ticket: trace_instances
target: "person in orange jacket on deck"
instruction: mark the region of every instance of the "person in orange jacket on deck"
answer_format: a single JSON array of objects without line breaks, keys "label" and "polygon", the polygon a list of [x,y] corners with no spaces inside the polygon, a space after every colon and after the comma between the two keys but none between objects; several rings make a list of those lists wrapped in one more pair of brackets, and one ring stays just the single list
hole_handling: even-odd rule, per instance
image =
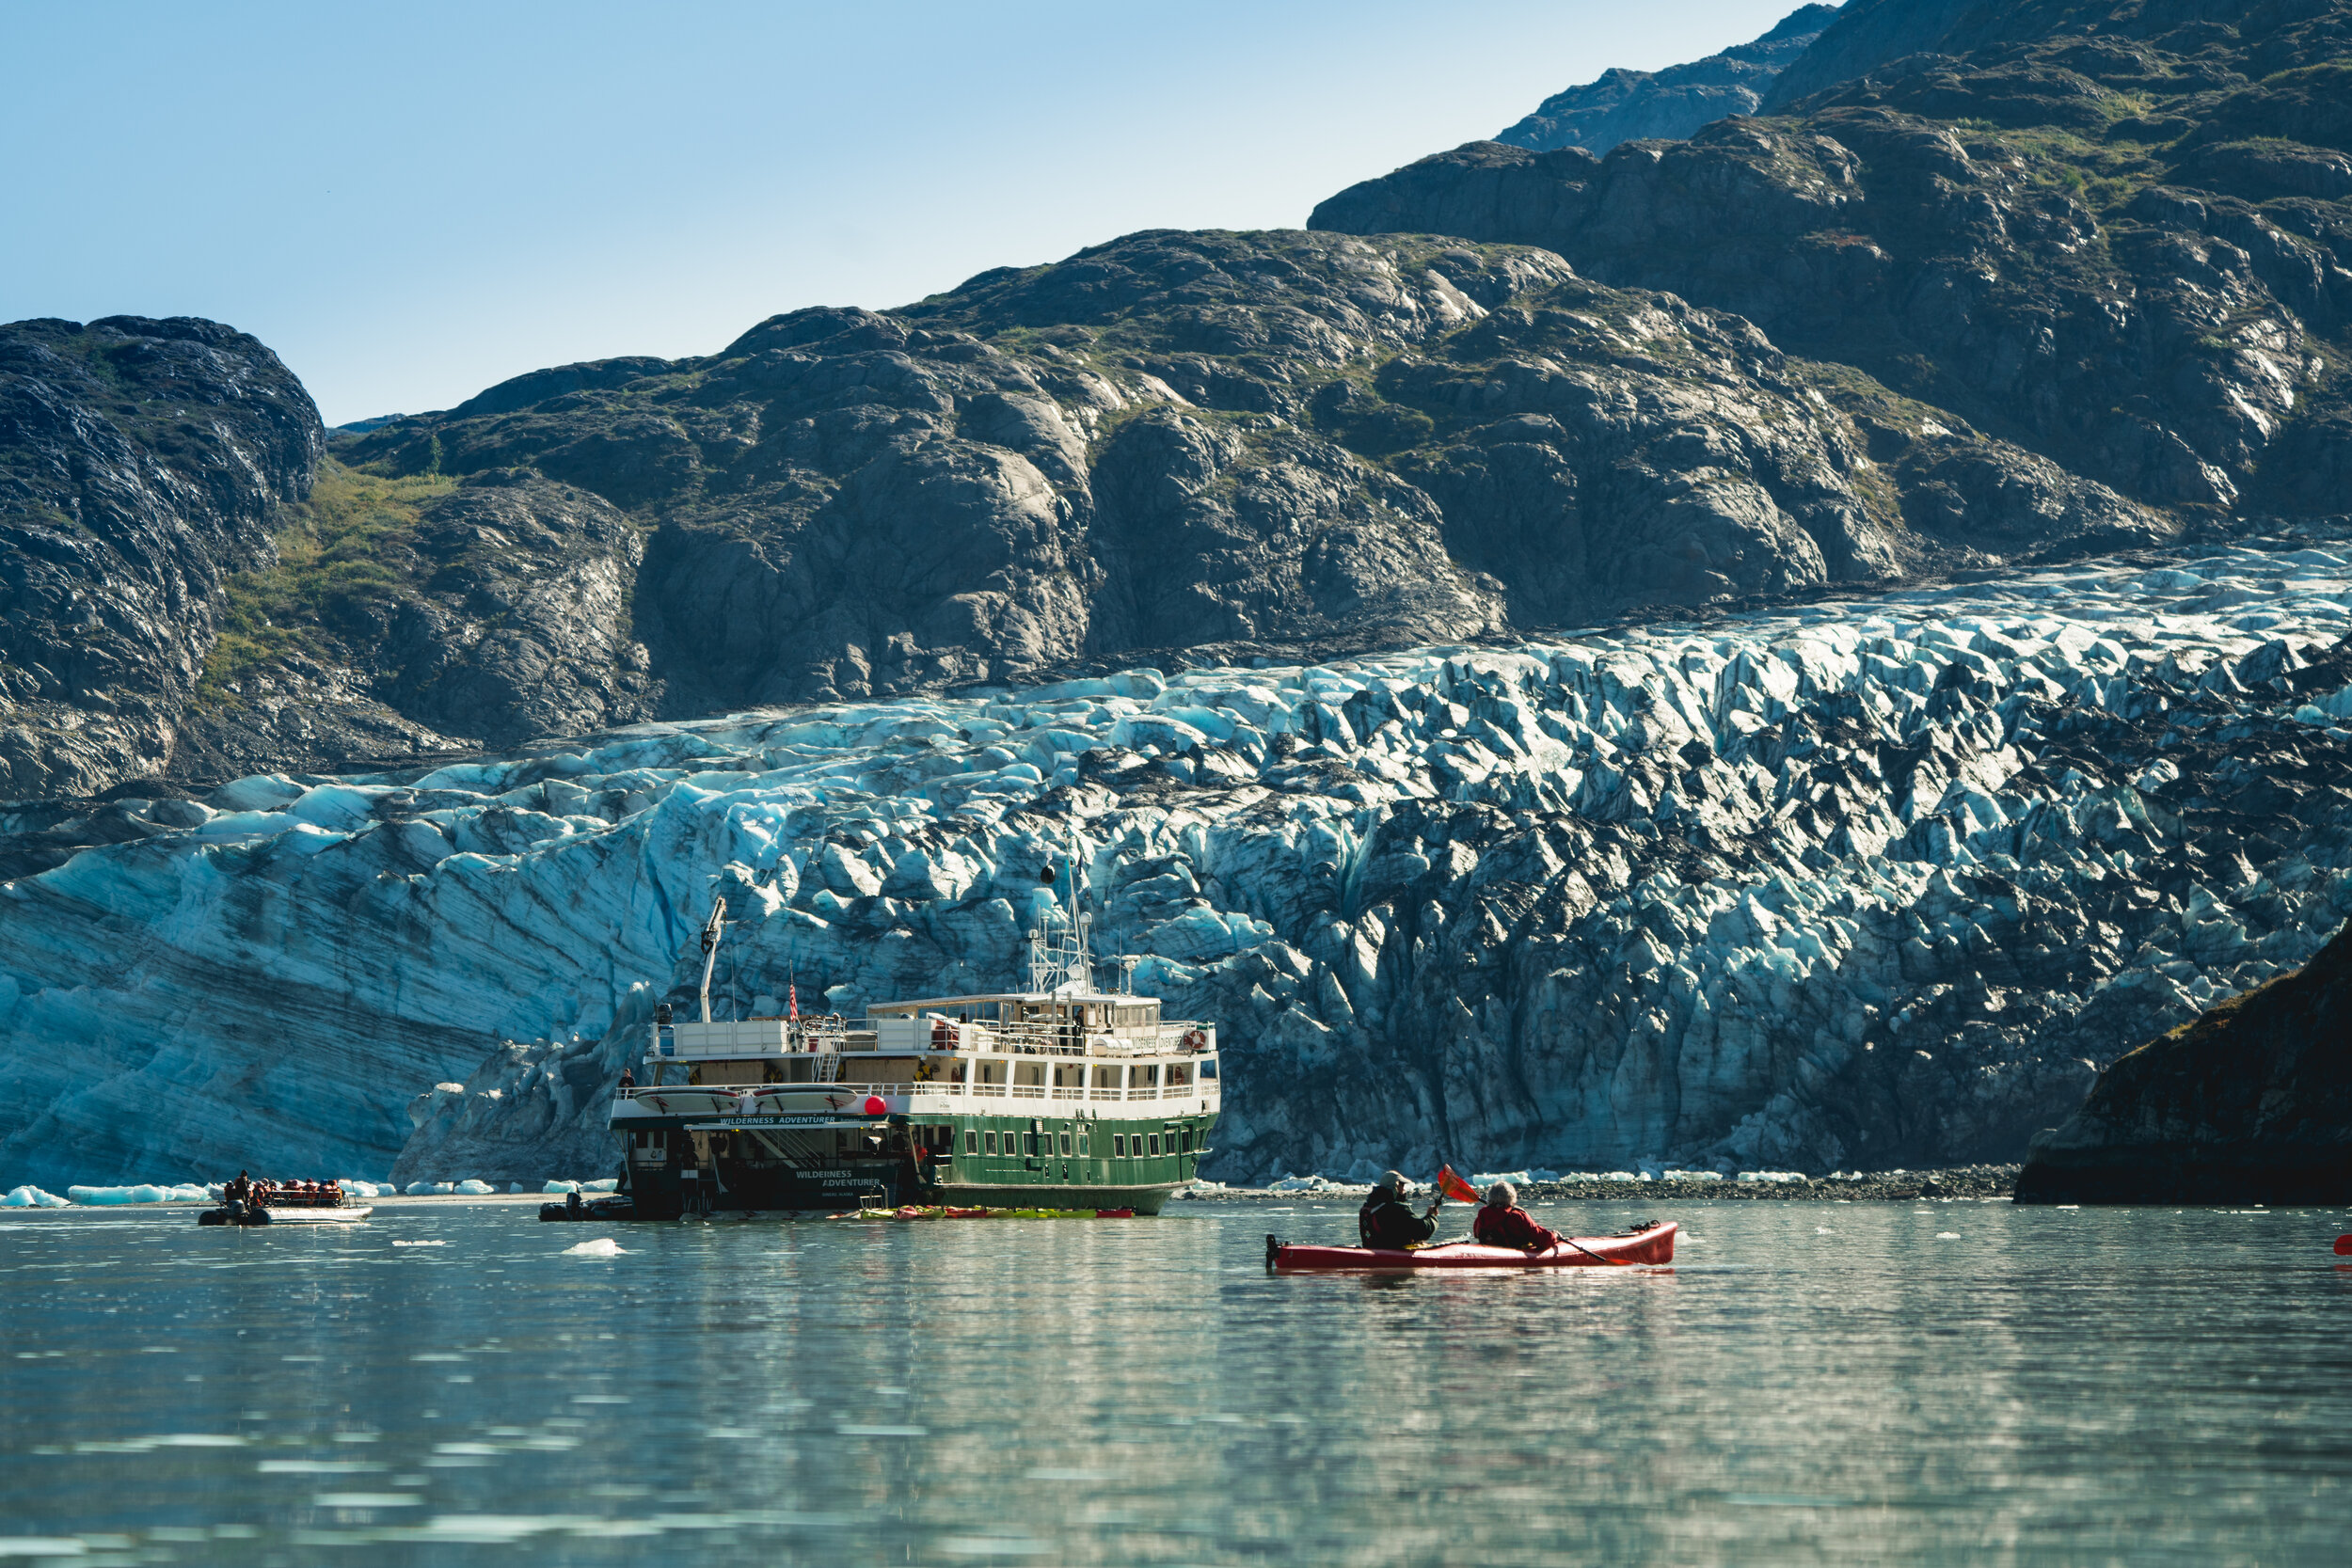
[{"label": "person in orange jacket on deck", "polygon": [[1510,1182],[1499,1181],[1491,1185],[1473,1223],[1473,1240],[1482,1244],[1512,1248],[1533,1252],[1547,1249],[1558,1243],[1558,1234],[1535,1223],[1517,1203],[1517,1192]]}]

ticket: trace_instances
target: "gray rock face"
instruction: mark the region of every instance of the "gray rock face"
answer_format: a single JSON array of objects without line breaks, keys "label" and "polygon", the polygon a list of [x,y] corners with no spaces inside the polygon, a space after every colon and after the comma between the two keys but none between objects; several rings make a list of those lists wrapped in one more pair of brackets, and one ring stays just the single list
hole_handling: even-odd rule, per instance
[{"label": "gray rock face", "polygon": [[1543,151],[1574,146],[1599,157],[1623,141],[1651,138],[1680,138],[1726,115],[1756,113],[1780,72],[1798,57],[1839,12],[1836,5],[1810,4],[1798,8],[1757,40],[1692,62],[1652,72],[1613,69],[1592,83],[1549,97],[1533,113],[1498,135],[1496,141]]},{"label": "gray rock face", "polygon": [[1764,108],[1769,112],[1856,77],[1897,58],[1932,52],[1942,45],[1959,20],[1972,9],[1986,10],[1974,0],[1848,0],[1797,59],[1785,65],[1765,95]]},{"label": "gray rock face", "polygon": [[307,494],[325,437],[310,398],[275,356],[253,339],[211,322],[116,317],[89,324],[33,320],[0,327],[0,797],[94,793],[126,775],[160,771],[212,642],[223,577],[276,559],[269,531],[278,505]]},{"label": "gray rock face", "polygon": [[639,528],[606,500],[527,470],[490,469],[414,501],[349,501],[354,476],[337,469],[313,498],[313,512],[367,512],[374,525],[359,532],[358,591],[345,592],[328,560],[355,549],[340,542],[263,600],[264,616],[286,617],[288,603],[311,610],[303,641],[219,678],[184,721],[171,762],[171,777],[210,781],[253,771],[303,771],[524,742],[534,737],[576,734],[643,716],[659,694],[644,647],[634,639],[629,603],[644,550]]},{"label": "gray rock face", "polygon": [[578,734],[634,717],[647,705],[647,653],[630,638],[628,604],[643,552],[641,536],[626,515],[593,495],[527,474],[492,472],[472,476],[453,494],[425,505],[414,547],[433,566],[419,594],[392,610],[378,646],[376,693],[402,713],[448,734],[472,736],[494,747],[532,738]]},{"label": "gray rock face", "polygon": [[[1148,232],[1042,267],[993,273],[898,312],[810,309],[765,322],[709,360],[566,368],[542,388],[495,389],[486,412],[410,420],[361,437],[349,454],[397,470],[535,472],[594,490],[653,526],[633,607],[668,716],[756,704],[869,697],[1033,677],[1071,661],[1210,644],[1355,647],[1499,634],[1505,626],[1579,622],[1648,604],[1694,605],[1996,555],[2120,522],[2153,536],[2168,523],[1979,436],[1956,416],[1909,420],[2003,468],[2002,482],[1872,459],[1856,411],[1901,401],[1865,379],[1818,377],[1742,321],[1649,293],[1596,287],[1541,251],[1425,241],[1338,242],[1303,235]],[[1994,490],[2011,498],[1999,526],[1978,539],[1952,498]],[[1502,160],[1591,159],[1495,149]]]},{"label": "gray rock face", "polygon": [[[2143,503],[2167,509],[2328,511],[2338,505],[2310,476],[2343,471],[2340,357],[2352,294],[2352,173],[2319,84],[2352,39],[2352,7],[2338,2],[2249,14],[2223,30],[2182,15],[2106,7],[1979,8],[1937,23],[1931,6],[1850,6],[1786,79],[1849,47],[1860,74],[1816,83],[1792,119],[1725,119],[1679,142],[1627,142],[1597,162],[1476,143],[1347,190],[1316,209],[1311,228],[1342,232],[1437,231],[1554,249],[1587,276],[1741,313],[1790,352],[1858,367],[1892,388]],[[1885,61],[1870,29],[1928,27],[1942,53]]]}]

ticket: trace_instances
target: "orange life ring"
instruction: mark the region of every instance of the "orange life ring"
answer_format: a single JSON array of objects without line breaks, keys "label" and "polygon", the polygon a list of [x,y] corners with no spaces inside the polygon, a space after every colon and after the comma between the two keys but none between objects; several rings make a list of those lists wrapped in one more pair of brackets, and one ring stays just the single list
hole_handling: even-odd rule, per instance
[{"label": "orange life ring", "polygon": [[1204,1030],[1195,1029],[1186,1033],[1182,1039],[1182,1044],[1184,1049],[1196,1052],[1206,1050],[1207,1038]]}]

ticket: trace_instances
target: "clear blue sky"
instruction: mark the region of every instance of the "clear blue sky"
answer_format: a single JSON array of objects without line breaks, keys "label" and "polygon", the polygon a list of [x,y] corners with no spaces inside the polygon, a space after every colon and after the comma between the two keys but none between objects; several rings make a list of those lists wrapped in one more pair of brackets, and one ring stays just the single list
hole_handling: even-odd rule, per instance
[{"label": "clear blue sky", "polygon": [[899,305],[996,265],[1036,263],[1142,227],[1297,227],[1321,197],[1429,151],[1498,132],[1549,94],[1615,65],[1655,70],[1758,35],[1798,0],[1683,0],[1637,7],[1587,0],[1498,0],[1459,8],[1381,0],[1122,3],[543,4],[21,4],[0,8],[7,230],[0,250],[0,317],[198,314],[229,322],[264,340],[306,380],[329,421],[447,406],[499,380],[539,366],[628,353],[707,354],[765,315],[811,304]]}]

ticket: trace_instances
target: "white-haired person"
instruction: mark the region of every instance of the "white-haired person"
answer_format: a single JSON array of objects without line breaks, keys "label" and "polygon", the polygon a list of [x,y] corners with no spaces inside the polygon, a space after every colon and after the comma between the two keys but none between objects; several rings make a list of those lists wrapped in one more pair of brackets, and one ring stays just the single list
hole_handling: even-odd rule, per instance
[{"label": "white-haired person", "polygon": [[1480,1243],[1533,1252],[1547,1249],[1558,1243],[1558,1234],[1537,1224],[1518,1205],[1516,1189],[1508,1181],[1497,1181],[1488,1188],[1484,1205],[1479,1210],[1473,1224],[1473,1239]]},{"label": "white-haired person", "polygon": [[1359,1211],[1359,1237],[1364,1247],[1401,1250],[1425,1243],[1436,1234],[1435,1201],[1426,1215],[1416,1215],[1405,1200],[1412,1186],[1398,1171],[1387,1171]]}]

